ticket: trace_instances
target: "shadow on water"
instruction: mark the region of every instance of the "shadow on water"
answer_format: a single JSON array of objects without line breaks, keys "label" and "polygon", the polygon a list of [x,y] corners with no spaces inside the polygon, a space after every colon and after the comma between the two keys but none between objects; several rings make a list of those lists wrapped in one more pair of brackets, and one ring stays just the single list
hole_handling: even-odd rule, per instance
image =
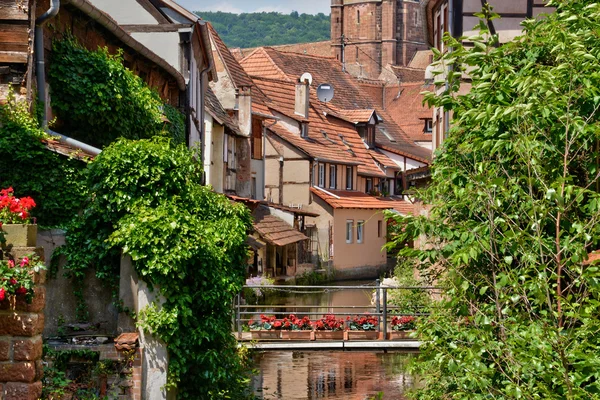
[{"label": "shadow on water", "polygon": [[256,395],[263,399],[291,400],[296,399],[339,399],[356,400],[371,399],[383,391],[383,399],[404,400],[404,394],[414,386],[413,378],[406,372],[407,365],[414,354],[408,353],[344,352],[289,352],[268,352],[260,353],[255,356],[255,361],[259,374],[253,378],[253,385]]}]

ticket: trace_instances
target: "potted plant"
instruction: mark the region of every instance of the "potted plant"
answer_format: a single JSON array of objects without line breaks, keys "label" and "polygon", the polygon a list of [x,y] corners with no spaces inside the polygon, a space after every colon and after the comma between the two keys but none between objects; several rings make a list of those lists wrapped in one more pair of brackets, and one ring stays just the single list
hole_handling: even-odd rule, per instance
[{"label": "potted plant", "polygon": [[344,326],[344,319],[337,319],[333,314],[327,314],[320,319],[314,322],[313,323],[314,332],[316,340],[344,340],[344,334],[343,330]]},{"label": "potted plant", "polygon": [[0,242],[17,247],[36,247],[37,225],[31,223],[30,210],[36,206],[34,200],[29,197],[18,198],[14,196],[14,191],[11,186],[7,189],[0,190],[0,231],[4,231],[0,235]]},{"label": "potted plant", "polygon": [[260,320],[255,321],[251,320],[248,323],[251,333],[253,339],[280,339],[280,335],[281,331],[282,323],[281,321],[277,320],[275,316],[267,316],[260,314]]},{"label": "potted plant", "polygon": [[389,339],[405,339],[409,338],[410,334],[414,331],[416,318],[413,316],[394,316],[391,321],[391,328],[392,330],[389,334]]},{"label": "potted plant", "polygon": [[282,323],[281,331],[281,335],[282,339],[289,340],[314,340],[314,334],[312,331],[312,325],[310,319],[306,316],[302,318],[298,318],[292,314],[287,318],[283,318]]},{"label": "potted plant", "polygon": [[352,318],[348,315],[346,323],[347,327],[345,340],[376,340],[379,336],[377,329],[379,323],[378,318],[367,313],[361,316],[356,316]]}]

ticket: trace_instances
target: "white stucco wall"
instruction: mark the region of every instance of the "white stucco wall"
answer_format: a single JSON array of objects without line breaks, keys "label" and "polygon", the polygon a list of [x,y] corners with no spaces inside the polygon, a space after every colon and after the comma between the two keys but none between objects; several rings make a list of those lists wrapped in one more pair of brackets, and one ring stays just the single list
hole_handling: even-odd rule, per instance
[{"label": "white stucco wall", "polygon": [[179,55],[180,50],[179,41],[180,40],[178,32],[132,32],[131,36],[139,42],[151,50],[170,64],[179,71],[181,70]]},{"label": "white stucco wall", "polygon": [[102,11],[110,15],[119,25],[134,24],[143,24],[158,25],[157,20],[136,1],[110,0],[89,0],[93,5]]}]

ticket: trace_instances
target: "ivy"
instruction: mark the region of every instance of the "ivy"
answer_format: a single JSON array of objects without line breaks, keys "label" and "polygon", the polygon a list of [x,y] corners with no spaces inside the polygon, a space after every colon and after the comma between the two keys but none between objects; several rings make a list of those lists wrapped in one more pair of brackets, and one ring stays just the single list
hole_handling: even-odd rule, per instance
[{"label": "ivy", "polygon": [[83,183],[82,173],[86,163],[49,151],[41,141],[50,137],[39,128],[37,121],[29,113],[25,103],[17,103],[12,95],[8,103],[0,106],[0,187],[14,187],[16,197],[30,196],[35,199],[37,205],[32,211],[32,216],[36,219],[37,223],[46,227],[65,227],[77,213],[86,193],[86,189]]},{"label": "ivy", "polygon": [[[48,77],[51,89],[52,107],[58,117],[57,129],[82,141],[98,147],[106,146],[121,137],[132,139],[150,138],[154,136],[170,136],[177,143],[183,143],[185,139],[185,126],[183,115],[174,107],[164,104],[157,92],[153,90],[138,76],[124,66],[123,52],[120,48],[116,54],[110,54],[106,47],[91,52],[82,46],[70,35],[66,35],[63,39],[54,41]],[[169,122],[164,122],[163,109]]]},{"label": "ivy", "polygon": [[138,324],[167,343],[169,354],[169,385],[177,386],[178,397],[184,399],[245,398],[244,363],[237,350],[237,343],[231,334],[232,298],[240,291],[245,277],[246,233],[252,223],[249,212],[244,206],[231,203],[228,199],[201,185],[201,168],[188,149],[183,146],[172,146],[167,139],[155,138],[151,140],[132,141],[121,139],[106,148],[90,165],[86,173],[87,183],[94,195],[90,197],[80,216],[68,230],[67,245],[58,251],[67,257],[66,270],[76,279],[82,277],[87,269],[94,268],[98,277],[114,285],[118,279],[121,253],[131,256],[137,272],[160,295],[161,301],[140,312]]}]

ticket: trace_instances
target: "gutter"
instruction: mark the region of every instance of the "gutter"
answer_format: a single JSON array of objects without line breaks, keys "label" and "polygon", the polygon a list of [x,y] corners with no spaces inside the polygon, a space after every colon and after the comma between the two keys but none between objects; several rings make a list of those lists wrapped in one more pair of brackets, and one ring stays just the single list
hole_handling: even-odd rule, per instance
[{"label": "gutter", "polygon": [[84,151],[85,152],[96,156],[102,152],[102,150],[66,136],[48,129],[46,130],[50,135],[58,137],[59,142],[75,147]]},{"label": "gutter", "polygon": [[112,33],[126,45],[149,60],[158,65],[176,80],[180,91],[186,91],[186,84],[185,79],[181,73],[165,60],[160,57],[136,40],[124,30],[111,18],[106,14],[99,10],[86,0],[64,0],[66,4],[70,4],[77,8]]},{"label": "gutter", "polygon": [[42,128],[46,130],[47,124],[46,86],[45,63],[44,41],[43,28],[46,22],[58,14],[60,6],[60,0],[51,0],[51,5],[49,9],[35,21],[34,50],[36,58],[36,79],[39,101],[43,104],[42,123]]}]

